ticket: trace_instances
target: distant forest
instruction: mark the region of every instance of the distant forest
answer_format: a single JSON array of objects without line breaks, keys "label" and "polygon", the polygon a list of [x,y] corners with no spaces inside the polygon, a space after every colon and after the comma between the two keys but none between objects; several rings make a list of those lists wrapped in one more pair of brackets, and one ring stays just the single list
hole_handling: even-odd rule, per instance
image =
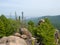
[{"label": "distant forest", "polygon": [[34,24],[37,24],[39,20],[44,18],[48,18],[52,24],[53,25],[55,25],[53,26],[59,30],[60,30],[60,15],[56,16],[46,16],[33,18],[27,20],[28,23],[29,20],[33,20],[32,21],[36,23]]}]

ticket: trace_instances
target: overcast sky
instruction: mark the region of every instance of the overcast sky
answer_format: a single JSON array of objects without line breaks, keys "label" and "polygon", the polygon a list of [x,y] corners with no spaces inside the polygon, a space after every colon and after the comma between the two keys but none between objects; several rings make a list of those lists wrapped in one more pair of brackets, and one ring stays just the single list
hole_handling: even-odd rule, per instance
[{"label": "overcast sky", "polygon": [[21,15],[22,10],[24,12],[24,16],[27,17],[35,17],[44,16],[49,15],[47,16],[52,15],[52,16],[55,15],[60,15],[60,0],[0,0],[0,14],[4,14],[9,16],[11,12],[11,16],[12,14],[13,16],[15,11],[18,13],[16,14],[21,16]]}]

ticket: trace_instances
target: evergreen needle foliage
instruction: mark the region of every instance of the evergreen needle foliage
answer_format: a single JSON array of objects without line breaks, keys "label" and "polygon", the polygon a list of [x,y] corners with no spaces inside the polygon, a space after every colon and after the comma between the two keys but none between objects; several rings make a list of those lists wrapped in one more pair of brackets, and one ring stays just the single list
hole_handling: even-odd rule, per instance
[{"label": "evergreen needle foliage", "polygon": [[[52,25],[48,19],[48,18],[43,19],[46,21],[41,23],[39,23],[41,24],[36,26],[35,27],[34,22],[30,21],[28,23],[29,28],[28,26],[28,28],[31,32],[33,35],[34,36],[37,38],[38,42],[40,42],[40,45],[55,45],[55,40],[54,42],[55,38],[54,35],[55,29],[53,25]],[[30,23],[32,22],[32,24]],[[33,27],[33,25],[34,25],[34,26]]]},{"label": "evergreen needle foliage", "polygon": [[4,36],[8,36],[14,34],[17,30],[19,28],[20,22],[12,19],[8,19],[3,15],[1,15],[0,18],[0,38]]}]

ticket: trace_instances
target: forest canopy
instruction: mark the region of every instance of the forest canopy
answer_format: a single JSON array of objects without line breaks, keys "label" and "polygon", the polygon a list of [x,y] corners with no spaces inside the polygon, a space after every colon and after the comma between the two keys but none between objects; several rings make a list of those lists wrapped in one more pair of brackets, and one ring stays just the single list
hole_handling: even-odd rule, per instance
[{"label": "forest canopy", "polygon": [[1,15],[0,18],[0,37],[7,36],[14,34],[17,30],[17,28],[19,28],[20,23],[18,23],[20,22],[14,19],[8,18],[7,18],[3,15]]}]

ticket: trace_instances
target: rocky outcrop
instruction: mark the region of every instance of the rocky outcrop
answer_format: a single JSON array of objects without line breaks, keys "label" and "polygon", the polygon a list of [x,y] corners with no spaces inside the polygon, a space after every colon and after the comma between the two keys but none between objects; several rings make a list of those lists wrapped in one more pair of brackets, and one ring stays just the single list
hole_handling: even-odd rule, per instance
[{"label": "rocky outcrop", "polygon": [[34,44],[35,42],[35,38],[31,36],[33,35],[25,28],[21,28],[21,32],[24,33],[22,35],[18,33],[16,33],[12,36],[4,37],[0,39],[0,45],[32,45],[32,41],[33,41],[33,45],[36,45]]}]

